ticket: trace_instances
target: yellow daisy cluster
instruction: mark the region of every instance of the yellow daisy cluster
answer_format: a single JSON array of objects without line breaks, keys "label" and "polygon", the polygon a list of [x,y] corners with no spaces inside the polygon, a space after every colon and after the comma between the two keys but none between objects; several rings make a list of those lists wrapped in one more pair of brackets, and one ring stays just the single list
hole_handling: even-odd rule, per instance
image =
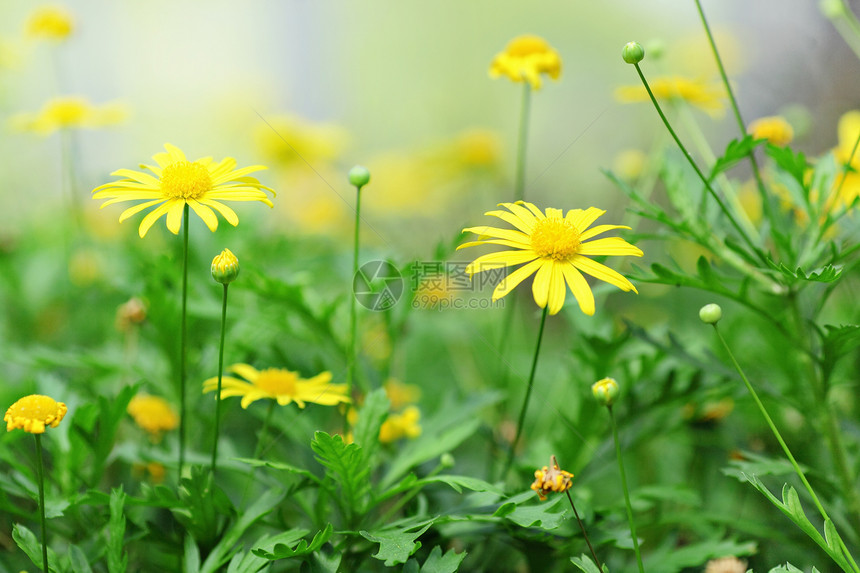
[{"label": "yellow daisy cluster", "polygon": [[560,493],[569,490],[572,486],[573,473],[560,469],[555,456],[553,455],[549,466],[545,466],[541,469],[534,471],[535,481],[531,484],[530,488],[538,494],[541,501],[547,500],[547,494],[551,492],[556,492]]},{"label": "yellow daisy cluster", "polygon": [[59,130],[69,129],[98,128],[119,124],[127,117],[127,109],[117,101],[101,105],[94,105],[82,96],[61,96],[50,99],[37,113],[23,113],[13,116],[10,120],[11,128],[23,131],[28,131],[42,135],[49,135]]},{"label": "yellow daisy cluster", "polygon": [[54,41],[60,41],[64,40],[74,32],[74,22],[71,14],[63,8],[58,6],[41,6],[34,11],[29,18],[26,24],[26,33],[29,37]]},{"label": "yellow daisy cluster", "polygon": [[8,408],[4,416],[4,421],[7,425],[7,432],[16,429],[20,429],[33,434],[43,434],[47,426],[56,428],[67,413],[67,405],[44,395],[31,395],[20,399]]},{"label": "yellow daisy cluster", "polygon": [[776,146],[786,146],[793,140],[794,134],[794,130],[787,120],[781,116],[766,116],[758,119],[750,123],[746,131],[756,139],[765,139],[770,143]]},{"label": "yellow daisy cluster", "polygon": [[541,75],[545,74],[555,80],[560,76],[562,64],[560,56],[543,38],[532,35],[523,35],[515,38],[509,42],[504,51],[497,54],[492,61],[489,70],[490,76],[494,78],[505,76],[515,82],[526,82],[535,90],[540,89],[542,85]]},{"label": "yellow daisy cluster", "polygon": [[[657,99],[670,102],[684,102],[700,109],[712,115],[719,115],[724,109],[725,91],[721,84],[711,84],[699,79],[692,79],[679,76],[658,77],[649,82],[652,92]],[[619,86],[615,91],[615,98],[622,103],[628,103],[650,101],[646,88],[642,85]]]},{"label": "yellow daisy cluster", "polygon": [[506,246],[514,249],[482,255],[467,266],[466,273],[472,276],[477,273],[517,265],[524,265],[507,275],[493,291],[493,302],[505,296],[524,280],[534,274],[532,289],[535,302],[543,308],[548,306],[549,314],[554,315],[560,311],[565,301],[567,288],[571,290],[584,314],[592,315],[596,312],[593,294],[582,273],[588,274],[626,291],[638,292],[628,279],[603,264],[593,261],[589,256],[643,255],[641,250],[618,237],[609,237],[588,241],[596,236],[610,230],[630,228],[618,225],[601,225],[589,228],[605,211],[593,207],[570,210],[565,215],[561,209],[548,208],[544,212],[531,203],[521,201],[514,203],[500,203],[507,211],[497,210],[484,213],[510,223],[516,229],[503,229],[485,226],[467,228],[463,231],[480,235],[478,240],[460,245],[457,249],[488,244]]},{"label": "yellow daisy cluster", "polygon": [[[308,379],[301,378],[299,373],[285,369],[273,368],[258,370],[248,364],[233,364],[229,369],[243,378],[222,377],[221,399],[236,396],[242,396],[241,406],[244,410],[253,402],[262,399],[272,399],[282,406],[295,402],[299,408],[304,408],[308,402],[323,405],[334,405],[350,402],[345,384],[330,384],[332,376],[328,370]],[[203,382],[203,393],[217,391],[218,378],[214,377]]]},{"label": "yellow daisy cluster", "polygon": [[179,419],[169,402],[162,398],[157,396],[138,394],[128,404],[127,411],[132,417],[137,425],[148,433],[153,441],[159,441],[163,432],[175,429],[178,425]]}]

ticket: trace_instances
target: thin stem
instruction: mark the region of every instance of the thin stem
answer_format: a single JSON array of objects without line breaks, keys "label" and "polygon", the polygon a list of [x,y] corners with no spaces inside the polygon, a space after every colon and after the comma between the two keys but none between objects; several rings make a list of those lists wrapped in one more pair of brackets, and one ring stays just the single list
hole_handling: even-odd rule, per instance
[{"label": "thin stem", "polygon": [[[257,441],[252,459],[258,460],[262,454],[264,438],[267,432],[274,409],[275,404],[275,400],[270,400],[268,408],[262,426],[258,435]],[[245,501],[257,467],[252,465],[248,473],[248,478],[245,486],[240,504],[240,506],[244,506]]]},{"label": "thin stem", "polygon": [[521,104],[516,165],[514,200],[519,201],[524,199],[525,188],[526,156],[530,110],[531,90],[531,84],[525,80],[523,82],[523,92]]},{"label": "thin stem", "polygon": [[728,219],[744,241],[757,256],[766,264],[766,259],[759,249],[753,244],[751,240],[741,227],[728,208],[710,184],[708,180],[697,165],[690,154],[680,140],[669,122],[652,91],[639,65],[640,64],[633,64],[653,104],[665,126],[687,160]]},{"label": "thin stem", "polygon": [[180,343],[180,417],[179,440],[179,476],[181,480],[185,459],[186,413],[187,341],[187,294],[188,272],[189,230],[189,206],[186,202],[183,213],[183,244],[181,322]]},{"label": "thin stem", "polygon": [[603,568],[599,560],[591,543],[584,525],[579,516],[569,491],[568,489],[564,492],[566,493],[578,523],[584,536],[585,540],[597,567],[602,573]]},{"label": "thin stem", "polygon": [[518,419],[517,428],[514,440],[511,444],[504,471],[502,475],[506,476],[512,466],[513,460],[518,443],[521,436],[526,413],[533,387],[538,359],[542,341],[546,319],[548,314],[548,305],[544,307],[540,324],[538,336],[529,377],[526,392]]},{"label": "thin stem", "polygon": [[638,566],[640,573],[644,573],[644,566],[641,557],[636,530],[629,493],[625,471],[623,463],[616,421],[614,415],[611,405],[608,408],[613,433],[613,437],[625,501],[628,518],[633,544]]},{"label": "thin stem", "polygon": [[41,527],[42,547],[42,557],[43,565],[42,570],[46,573],[49,571],[48,564],[47,538],[46,516],[45,511],[44,476],[44,469],[42,448],[41,441],[41,435],[37,433],[33,434],[36,442],[37,466],[37,474],[39,489],[40,523]]},{"label": "thin stem", "polygon": [[220,422],[221,399],[223,364],[224,348],[225,344],[226,322],[228,291],[228,284],[223,284],[222,310],[219,349],[218,375],[217,390],[216,394],[215,423],[214,439],[211,466],[211,470],[213,477],[216,471]]},{"label": "thin stem", "polygon": [[[355,295],[353,286],[358,270],[359,252],[361,193],[361,186],[356,186],[356,201],[354,231],[354,240],[353,259],[351,279],[353,283],[350,288],[352,295],[350,301],[350,324],[347,360],[348,364],[346,385],[347,395],[351,397],[353,385],[356,378],[357,354],[357,301]],[[345,410],[345,416],[349,409],[348,406]]]},{"label": "thin stem", "polygon": [[[803,472],[768,413],[755,390],[749,381],[744,372],[715,323],[713,326],[718,338],[722,344],[734,366],[742,379],[774,436],[806,489],[818,511],[825,521],[830,521],[830,518]],[[856,571],[860,571],[853,557],[845,546],[840,537],[840,544],[845,555],[850,561]]]},{"label": "thin stem", "polygon": [[[747,135],[746,127],[741,115],[738,104],[729,81],[712,33],[706,18],[701,4],[701,0],[695,0],[698,11],[720,74],[730,99],[731,106],[742,137]],[[749,158],[756,183],[762,199],[762,205],[765,215],[768,216],[770,211],[770,205],[757,161],[754,152],[751,150],[749,154]]]}]

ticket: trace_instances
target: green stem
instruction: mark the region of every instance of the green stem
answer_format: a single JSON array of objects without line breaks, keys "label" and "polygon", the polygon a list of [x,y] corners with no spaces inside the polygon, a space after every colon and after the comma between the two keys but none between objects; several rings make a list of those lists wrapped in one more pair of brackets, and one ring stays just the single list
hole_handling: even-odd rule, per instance
[{"label": "green stem", "polygon": [[[359,252],[361,193],[361,186],[356,186],[356,202],[354,228],[354,240],[353,259],[351,279],[352,283],[350,289],[352,293],[350,301],[350,324],[347,360],[348,364],[346,385],[347,395],[352,397],[352,393],[353,385],[356,379],[357,355],[357,303],[354,291],[354,283],[358,270]],[[345,410],[345,415],[348,414],[348,406]]]},{"label": "green stem", "polygon": [[[258,435],[257,441],[252,459],[258,460],[262,454],[264,439],[267,432],[274,409],[275,404],[275,400],[270,400],[268,408],[262,426]],[[251,485],[257,467],[252,465],[248,473],[248,477],[242,496],[240,506],[244,506],[245,501]]]},{"label": "green stem", "polygon": [[37,474],[39,489],[40,523],[41,527],[42,547],[42,559],[43,565],[42,570],[46,573],[49,571],[48,564],[47,538],[46,516],[45,511],[44,476],[44,469],[42,448],[41,441],[41,434],[34,434],[36,443],[37,465]]},{"label": "green stem", "polygon": [[[746,127],[741,115],[738,104],[729,81],[712,33],[706,18],[701,4],[701,0],[695,0],[697,8],[721,77],[728,94],[733,112],[740,131],[741,137],[745,137],[747,134]],[[762,206],[765,216],[769,221],[770,205],[757,161],[754,153],[751,149],[749,156],[752,169],[762,201]]]},{"label": "green stem", "polygon": [[512,467],[513,460],[518,443],[521,436],[527,409],[534,383],[536,369],[548,311],[548,305],[544,307],[540,324],[539,331],[526,391],[518,419],[515,437],[510,446],[508,456],[502,476],[504,478]]},{"label": "green stem", "polygon": [[848,212],[847,206],[838,217],[830,219],[831,212],[835,207],[841,193],[842,188],[849,172],[851,169],[851,165],[860,144],[860,132],[859,130],[851,151],[842,169],[842,176],[836,188],[827,198],[823,206],[826,212],[825,213],[828,219],[823,225],[819,225],[815,243],[818,243],[825,233],[838,219],[843,214]]},{"label": "green stem", "polygon": [[840,0],[841,9],[827,14],[833,23],[838,32],[846,43],[859,58],[860,56],[860,24],[854,14],[843,0]]},{"label": "green stem", "polygon": [[567,495],[575,516],[583,534],[588,547],[599,571],[603,572],[603,568],[599,560],[591,543],[584,525],[579,516],[571,496],[569,490],[564,491]]},{"label": "green stem", "polygon": [[518,143],[516,161],[514,200],[519,201],[524,199],[525,188],[526,156],[529,118],[530,114],[531,86],[530,82],[523,80],[523,92],[521,104],[519,129],[518,134]]},{"label": "green stem", "polygon": [[211,466],[211,471],[214,477],[217,466],[217,459],[220,423],[221,397],[224,348],[225,344],[226,322],[228,291],[228,284],[223,284],[222,308],[219,351],[217,391],[215,395],[216,400],[214,440],[213,446]]},{"label": "green stem", "polygon": [[186,416],[186,408],[187,346],[187,294],[188,272],[189,230],[189,206],[186,202],[183,213],[183,244],[181,321],[180,344],[180,417],[179,440],[179,476],[181,480],[185,458]]},{"label": "green stem", "polygon": [[753,244],[751,240],[741,227],[728,208],[710,184],[707,178],[702,172],[678,137],[668,120],[656,99],[639,65],[640,64],[633,64],[653,104],[665,126],[683,154],[703,183],[708,191],[744,241],[757,256],[761,259],[763,263],[766,263],[766,258],[757,247]]},{"label": "green stem", "polygon": [[[820,501],[799,465],[786,444],[755,390],[749,381],[718,328],[715,322],[713,326],[718,338],[726,351],[736,370],[742,379],[774,436],[777,440],[796,473],[806,489],[820,514],[825,521],[832,521]],[[850,561],[856,571],[860,571],[853,557],[845,546],[840,537],[840,544],[845,555]]]},{"label": "green stem", "polygon": [[614,415],[611,405],[608,408],[613,433],[613,437],[625,501],[630,531],[632,538],[635,555],[640,573],[644,573],[644,566],[641,557],[632,509],[624,466],[621,451],[616,421]]}]

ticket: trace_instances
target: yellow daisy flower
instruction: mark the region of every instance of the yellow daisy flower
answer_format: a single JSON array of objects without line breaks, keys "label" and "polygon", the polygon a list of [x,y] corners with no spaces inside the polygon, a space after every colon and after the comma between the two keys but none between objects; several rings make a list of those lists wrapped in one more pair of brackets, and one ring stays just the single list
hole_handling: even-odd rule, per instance
[{"label": "yellow daisy flower", "polygon": [[[709,84],[699,79],[695,80],[679,76],[653,78],[649,84],[656,99],[672,102],[682,101],[699,108],[712,115],[717,115],[724,110],[724,103],[725,91],[721,84]],[[615,98],[622,103],[628,103],[650,101],[646,88],[641,85],[621,86],[615,90]]]},{"label": "yellow daisy flower", "polygon": [[98,106],[91,103],[84,97],[76,96],[62,96],[53,98],[43,105],[42,109],[36,113],[23,113],[13,116],[10,120],[11,128],[23,131],[28,131],[43,135],[49,135],[59,130],[64,129],[96,128],[117,124],[123,121],[127,115],[125,107],[121,103],[113,102]]},{"label": "yellow daisy flower", "polygon": [[[325,405],[333,405],[350,402],[345,384],[330,384],[332,376],[328,370],[309,379],[302,379],[298,373],[284,369],[273,368],[258,370],[246,364],[235,364],[229,368],[245,380],[229,377],[222,377],[221,399],[234,396],[242,396],[241,406],[244,410],[253,402],[262,399],[274,399],[282,406],[295,402],[300,408],[304,408],[307,402]],[[203,393],[217,390],[217,376],[204,381]]]},{"label": "yellow daisy flower", "polygon": [[206,224],[213,233],[217,229],[218,221],[213,209],[219,212],[233,227],[239,223],[235,212],[221,201],[259,201],[271,207],[272,203],[264,191],[275,192],[247,174],[267,168],[259,165],[236,169],[236,160],[228,157],[217,163],[209,156],[190,162],[180,149],[170,144],[165,144],[166,152],[157,153],[153,157],[158,166],[140,165],[153,174],[125,169],[114,171],[111,175],[125,178],[97,187],[93,192],[93,199],[108,199],[101,207],[125,201],[145,201],[125,210],[120,216],[120,222],[150,207],[156,207],[145,216],[139,227],[139,236],[143,237],[154,223],[163,216],[167,214],[167,228],[174,234],[179,234],[185,205],[189,206]]},{"label": "yellow daisy flower", "polygon": [[756,139],[765,139],[775,146],[787,146],[793,139],[794,135],[794,131],[791,125],[782,116],[766,116],[758,119],[750,123],[747,130]]},{"label": "yellow daisy flower", "polygon": [[562,63],[559,54],[542,38],[532,35],[523,35],[515,38],[509,42],[504,51],[497,54],[491,63],[489,73],[493,79],[504,75],[515,82],[528,82],[532,88],[536,90],[541,88],[541,74],[547,74],[551,79],[556,79],[560,76]]},{"label": "yellow daisy flower", "polygon": [[74,23],[71,14],[63,8],[58,6],[41,6],[32,13],[26,24],[26,32],[28,36],[35,38],[59,41],[66,39],[74,31]]},{"label": "yellow daisy flower", "polygon": [[422,431],[420,424],[420,410],[415,406],[409,406],[400,413],[390,414],[380,427],[379,436],[380,443],[390,443],[403,438],[415,439],[421,435]]},{"label": "yellow daisy flower", "polygon": [[128,404],[127,411],[132,417],[137,425],[150,434],[153,441],[159,441],[162,432],[175,429],[178,425],[179,419],[169,402],[160,397],[142,394],[137,394]]},{"label": "yellow daisy flower", "polygon": [[630,229],[619,225],[602,225],[589,229],[592,223],[606,212],[594,207],[570,210],[564,215],[561,209],[548,208],[542,213],[534,204],[521,201],[515,203],[501,203],[509,212],[498,210],[484,213],[504,220],[517,229],[502,229],[486,226],[465,228],[464,232],[479,234],[479,240],[460,245],[458,249],[476,245],[493,244],[511,247],[516,250],[501,251],[481,256],[467,266],[466,272],[471,276],[479,272],[525,264],[502,279],[493,292],[493,301],[501,299],[528,277],[535,273],[532,289],[535,301],[541,308],[548,307],[550,315],[561,311],[566,295],[565,282],[577,300],[582,311],[591,316],[595,311],[593,294],[581,271],[626,291],[638,292],[630,281],[615,271],[588,258],[588,256],[621,255],[643,256],[642,250],[617,237],[609,237],[587,242],[585,241],[612,229]]},{"label": "yellow daisy flower", "polygon": [[43,434],[47,426],[57,427],[67,412],[67,407],[64,403],[56,401],[48,396],[38,395],[30,395],[16,401],[5,413],[4,420],[7,425],[7,432],[16,429],[20,429],[33,434]]}]

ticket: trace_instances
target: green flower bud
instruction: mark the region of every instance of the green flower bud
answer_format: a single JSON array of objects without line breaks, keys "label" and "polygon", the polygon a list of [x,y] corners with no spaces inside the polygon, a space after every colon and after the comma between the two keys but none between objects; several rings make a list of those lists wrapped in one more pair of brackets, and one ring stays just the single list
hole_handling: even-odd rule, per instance
[{"label": "green flower bud", "polygon": [[370,181],[370,173],[368,169],[359,165],[355,165],[349,172],[348,177],[351,184],[360,189]]},{"label": "green flower bud", "polygon": [[822,0],[820,3],[820,9],[825,16],[831,19],[839,18],[846,15],[846,6],[842,0]]},{"label": "green flower bud", "polygon": [[455,464],[455,459],[450,453],[446,452],[441,455],[440,460],[440,465],[444,468],[452,468]]},{"label": "green flower bud", "polygon": [[597,382],[592,385],[592,393],[597,402],[605,406],[612,406],[620,391],[620,389],[617,382],[612,378],[607,377]]},{"label": "green flower bud", "polygon": [[228,249],[224,249],[219,255],[214,258],[211,267],[211,272],[214,280],[222,284],[226,285],[234,281],[237,277],[239,273],[239,265],[237,257]]},{"label": "green flower bud", "polygon": [[622,51],[622,57],[625,62],[629,64],[637,64],[644,59],[645,52],[643,47],[637,42],[628,42],[624,47]]},{"label": "green flower bud", "polygon": [[711,303],[702,307],[699,312],[699,316],[702,321],[708,324],[716,324],[721,319],[722,313],[721,307],[717,304]]}]

